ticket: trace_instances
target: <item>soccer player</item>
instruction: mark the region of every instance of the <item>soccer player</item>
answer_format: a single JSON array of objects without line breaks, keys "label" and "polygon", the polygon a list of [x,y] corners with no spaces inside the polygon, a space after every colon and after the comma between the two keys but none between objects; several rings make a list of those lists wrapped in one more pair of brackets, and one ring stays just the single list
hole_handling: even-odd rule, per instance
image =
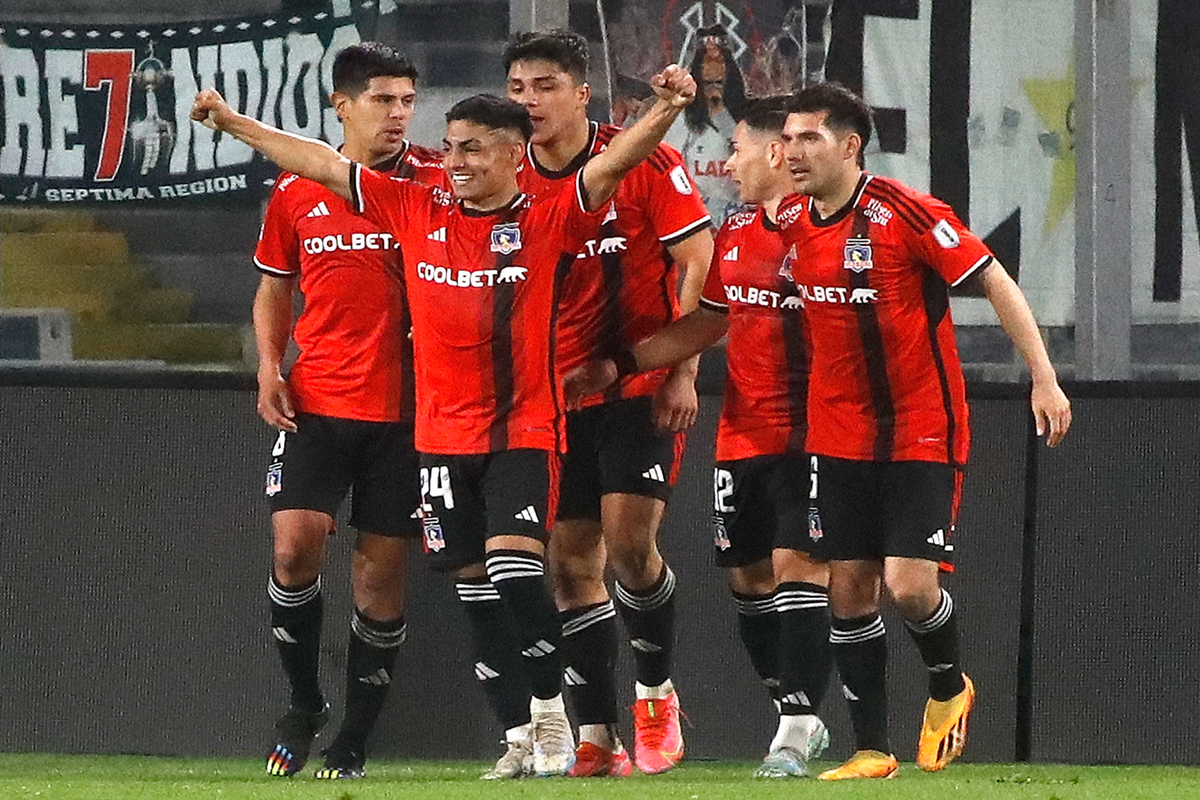
[{"label": "soccer player", "polygon": [[[266,763],[269,774],[289,776],[302,770],[314,738],[330,716],[317,675],[322,618],[321,572],[337,509],[353,486],[352,525],[358,530],[350,572],[354,609],[346,663],[346,709],[318,778],[362,777],[366,743],[388,692],[399,647],[404,639],[403,595],[408,541],[420,535],[419,524],[410,518],[419,503],[416,454],[413,446],[412,361],[399,259],[390,234],[357,215],[343,199],[311,180],[287,172],[280,176],[268,206],[254,261],[262,274],[252,311],[259,355],[258,412],[278,430],[266,483],[274,533],[273,571],[269,582],[272,633],[291,688],[291,706],[276,724],[276,744]],[[404,137],[414,109],[417,72],[405,58],[380,43],[366,42],[343,49],[334,60],[332,102],[345,129],[344,155],[382,171],[426,181],[441,182],[440,154],[409,144]],[[293,335],[301,353],[285,379],[281,368],[288,340]],[[293,333],[293,295],[298,286],[306,299]]]},{"label": "soccer player", "polygon": [[[781,137],[790,97],[751,99],[733,135],[733,154],[726,164],[743,202],[755,207],[727,218],[720,230],[700,307],[632,347],[623,357],[628,371],[636,372],[679,363],[728,334],[724,403],[718,427],[714,481],[714,521],[717,565],[728,569],[729,584],[737,605],[739,633],[756,671],[771,690],[781,712],[778,730],[758,775],[766,777],[804,776],[810,759],[818,755],[828,742],[828,732],[816,714],[826,689],[831,666],[827,596],[828,568],[808,555],[813,545],[809,523],[809,463],[804,451],[808,354],[799,298],[790,277],[790,260],[775,223],[778,206],[792,190]],[[567,403],[584,393],[601,390],[619,376],[612,359],[592,363],[566,377]]]},{"label": "soccer player", "polygon": [[[683,755],[677,697],[671,679],[675,577],[657,550],[657,534],[682,455],[685,429],[693,423],[698,405],[694,387],[696,360],[691,360],[673,370],[632,377],[610,391],[589,398],[567,417],[568,452],[563,463],[559,516],[549,551],[555,598],[562,616],[568,689],[581,739],[573,775],[630,774],[631,766],[616,733],[618,707],[615,674],[617,643],[616,614],[620,613],[633,648],[636,665],[635,762],[647,774],[669,770]],[[695,306],[713,250],[709,216],[678,152],[662,145],[623,179],[599,234],[585,243],[564,287],[558,330],[559,364],[562,371],[629,346]],[[555,193],[612,142],[619,128],[588,122],[588,43],[583,36],[563,30],[516,34],[504,50],[509,98],[527,107],[535,127],[519,177],[523,190],[539,197]],[[616,578],[616,609],[605,585],[606,559]]]},{"label": "soccer player", "polygon": [[1022,292],[984,244],[960,222],[947,204],[896,181],[864,172],[862,154],[872,129],[869,109],[858,96],[836,84],[814,84],[798,93],[784,130],[785,150],[797,193],[782,204],[777,217],[785,241],[800,256],[791,262],[812,337],[807,449],[813,456],[814,532],[820,534],[815,554],[830,561],[831,641],[853,721],[856,751],[850,761],[819,776],[829,780],[890,777],[898,768],[888,735],[885,687],[886,641],[879,609],[882,589],[900,611],[928,669],[929,693],[916,762],[923,771],[941,770],[962,752],[975,687],[961,669],[954,603],[939,582],[939,564],[949,570],[963,465],[968,453],[967,405],[948,299],[948,287],[976,280],[1032,372],[1031,403],[1038,429],[1054,447],[1070,427],[1070,410]]},{"label": "soccer player", "polygon": [[[525,711],[506,732],[508,750],[488,777],[565,773],[575,761],[574,744],[562,699],[561,624],[543,580],[543,547],[555,514],[558,458],[565,442],[560,386],[554,361],[555,315],[561,282],[589,237],[594,237],[621,177],[652,152],[681,108],[693,99],[696,85],[687,72],[672,64],[651,81],[660,99],[634,127],[617,137],[562,190],[535,203],[518,189],[517,174],[533,124],[521,105],[487,94],[458,102],[447,114],[444,166],[454,195],[372,171],[317,141],[291,135],[234,112],[211,88],[198,94],[191,115],[250,144],[283,168],[322,183],[392,235],[402,251],[412,325],[417,392],[416,447],[420,453],[424,542],[438,568],[454,571],[463,603],[484,603],[494,610],[494,624],[482,625],[480,615],[470,613],[478,676],[520,671],[533,693]],[[519,664],[489,663],[480,653],[514,653],[510,642],[496,639],[512,628],[516,633]]]}]

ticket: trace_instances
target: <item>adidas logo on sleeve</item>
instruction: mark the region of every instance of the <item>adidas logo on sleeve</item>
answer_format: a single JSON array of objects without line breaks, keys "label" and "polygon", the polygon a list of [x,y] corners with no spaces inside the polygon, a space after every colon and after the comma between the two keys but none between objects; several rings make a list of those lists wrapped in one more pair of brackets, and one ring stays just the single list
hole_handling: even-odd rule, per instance
[{"label": "adidas logo on sleeve", "polygon": [[317,205],[312,208],[306,215],[307,218],[313,218],[325,216],[329,216],[330,212],[325,202],[321,200]]}]

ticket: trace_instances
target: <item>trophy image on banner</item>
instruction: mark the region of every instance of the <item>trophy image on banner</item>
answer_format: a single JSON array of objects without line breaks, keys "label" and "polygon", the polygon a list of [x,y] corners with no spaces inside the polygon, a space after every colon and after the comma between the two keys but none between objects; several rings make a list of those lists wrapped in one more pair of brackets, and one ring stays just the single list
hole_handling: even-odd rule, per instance
[{"label": "trophy image on banner", "polygon": [[139,63],[131,76],[131,86],[134,91],[140,90],[145,95],[144,114],[142,118],[130,122],[129,135],[134,148],[135,161],[140,175],[147,175],[163,160],[169,158],[175,139],[175,134],[172,122],[160,116],[158,92],[166,88],[174,76],[155,55],[151,41],[147,57]]}]

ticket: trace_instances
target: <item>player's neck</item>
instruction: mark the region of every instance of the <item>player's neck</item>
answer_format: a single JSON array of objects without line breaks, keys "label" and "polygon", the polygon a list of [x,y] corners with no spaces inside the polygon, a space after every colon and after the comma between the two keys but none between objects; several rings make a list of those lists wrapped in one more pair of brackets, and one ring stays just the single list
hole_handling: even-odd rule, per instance
[{"label": "player's neck", "polygon": [[772,189],[770,196],[759,204],[764,210],[765,215],[772,223],[776,223],[778,209],[783,200],[793,192],[790,174],[785,170],[781,170],[779,177]]},{"label": "player's neck", "polygon": [[374,167],[393,158],[407,146],[407,141],[403,141],[400,146],[392,150],[380,151],[372,149],[369,144],[348,139],[342,146],[341,151],[344,156],[351,160],[365,165],[369,167]]},{"label": "player's neck", "polygon": [[552,172],[560,171],[565,168],[588,146],[591,136],[591,126],[586,117],[580,117],[564,135],[540,144],[536,143],[531,145],[534,158],[541,167]]},{"label": "player's neck", "polygon": [[823,218],[827,218],[837,212],[845,206],[853,199],[862,174],[861,170],[856,169],[852,172],[848,171],[843,174],[835,187],[820,197],[813,195],[813,199],[816,210]]},{"label": "player's neck", "polygon": [[490,213],[510,206],[521,192],[514,177],[511,184],[507,184],[501,189],[484,197],[461,200],[463,208],[482,214]]}]

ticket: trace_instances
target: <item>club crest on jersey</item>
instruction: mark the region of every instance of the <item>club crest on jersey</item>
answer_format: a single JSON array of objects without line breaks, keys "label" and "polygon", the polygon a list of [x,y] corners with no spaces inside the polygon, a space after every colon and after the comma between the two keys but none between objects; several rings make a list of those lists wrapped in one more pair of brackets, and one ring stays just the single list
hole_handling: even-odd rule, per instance
[{"label": "club crest on jersey", "polygon": [[793,283],[793,264],[798,258],[796,245],[792,245],[786,254],[781,264],[778,276],[785,279],[789,283]]},{"label": "club crest on jersey", "polygon": [[423,516],[422,520],[424,549],[426,553],[436,553],[445,548],[446,544],[439,518],[435,516]]},{"label": "club crest on jersey", "polygon": [[849,238],[846,243],[844,251],[844,268],[859,273],[873,268],[873,249],[869,238]]},{"label": "club crest on jersey", "polygon": [[282,471],[283,467],[282,463],[277,462],[271,464],[267,472],[265,492],[266,496],[271,497],[282,491]]},{"label": "club crest on jersey", "polygon": [[521,232],[517,223],[506,223],[494,226],[491,232],[490,247],[491,252],[499,253],[506,256],[522,249]]}]

